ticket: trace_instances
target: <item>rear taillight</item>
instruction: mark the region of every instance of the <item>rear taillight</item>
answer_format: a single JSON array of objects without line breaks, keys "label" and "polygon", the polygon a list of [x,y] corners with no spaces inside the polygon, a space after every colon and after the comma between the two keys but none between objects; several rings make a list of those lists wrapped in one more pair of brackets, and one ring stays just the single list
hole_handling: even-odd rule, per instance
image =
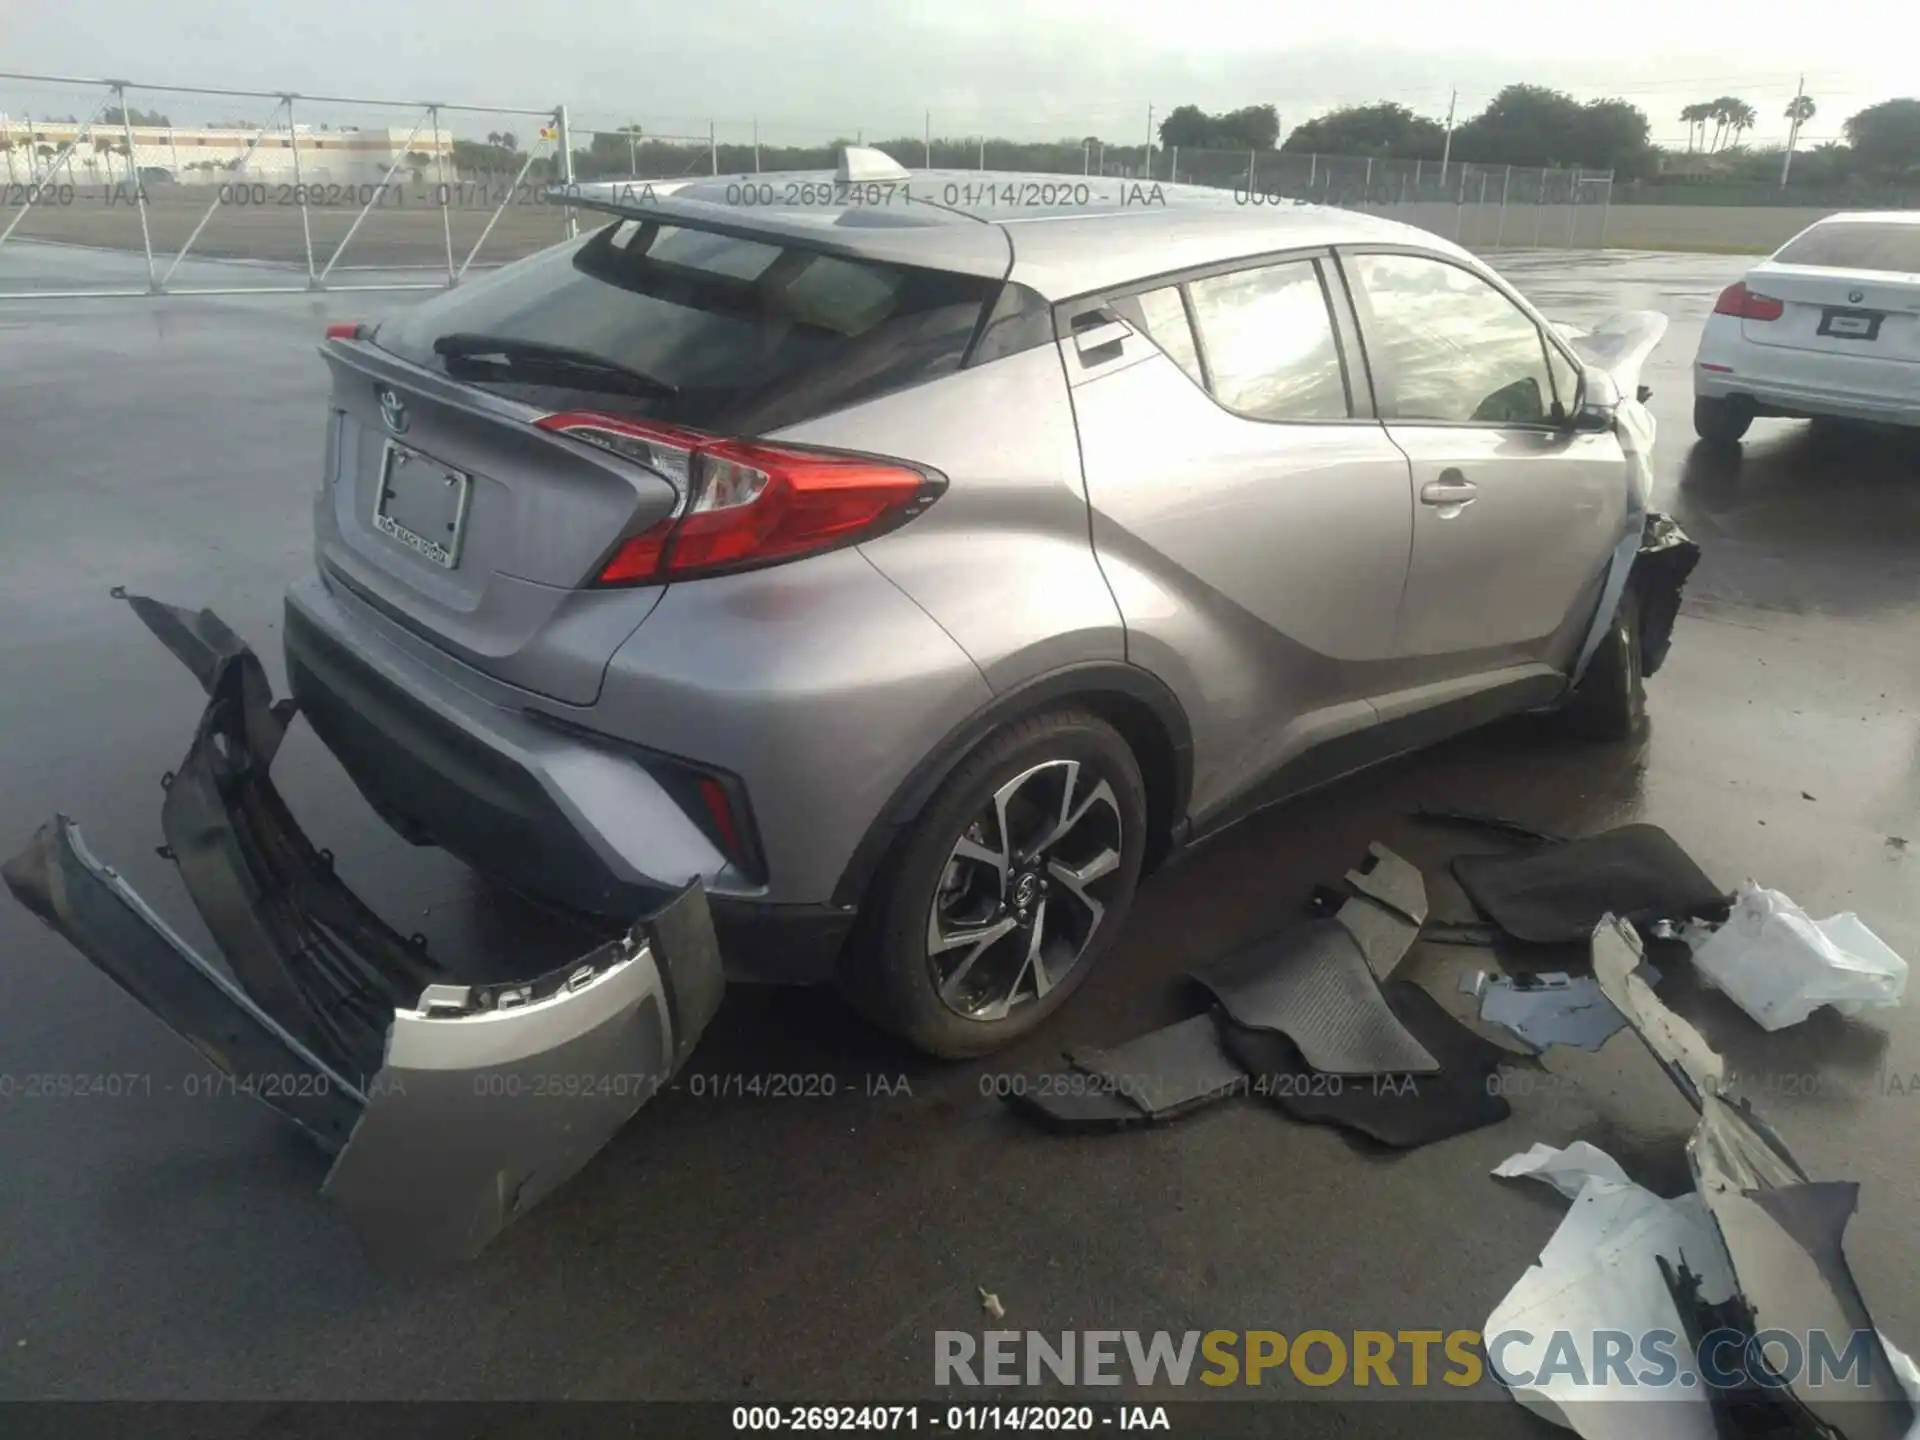
[{"label": "rear taillight", "polygon": [[681,486],[686,499],[679,514],[623,542],[597,576],[599,585],[647,584],[761,567],[858,542],[888,531],[923,511],[945,489],[942,477],[896,461],[714,437],[665,424],[628,421],[591,412],[564,412],[539,419],[540,428],[600,447],[657,470]]},{"label": "rear taillight", "polygon": [[337,322],[326,325],[325,339],[358,340],[361,336],[363,328],[361,322]]},{"label": "rear taillight", "polygon": [[1784,311],[1783,303],[1778,299],[1751,291],[1743,282],[1734,282],[1719,295],[1713,313],[1758,321],[1771,321],[1779,319]]}]

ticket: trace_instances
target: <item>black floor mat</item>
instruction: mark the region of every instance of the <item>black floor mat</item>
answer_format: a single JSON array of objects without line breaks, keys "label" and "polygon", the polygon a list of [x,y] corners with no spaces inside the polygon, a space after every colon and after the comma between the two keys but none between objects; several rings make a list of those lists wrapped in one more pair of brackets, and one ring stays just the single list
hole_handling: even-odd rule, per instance
[{"label": "black floor mat", "polygon": [[1516,940],[1538,943],[1584,942],[1609,912],[1644,928],[1656,920],[1703,916],[1724,919],[1729,899],[1663,829],[1638,823],[1592,836],[1542,845],[1512,854],[1456,856],[1452,871],[1478,910]]},{"label": "black floor mat", "polygon": [[1245,1087],[1248,1077],[1221,1048],[1218,1025],[1211,1011],[1157,1030],[1113,1048],[1080,1047],[1067,1053],[1073,1071],[1018,1077],[1005,1097],[1010,1105],[1051,1128],[1062,1131],[1111,1131],[1179,1118]]},{"label": "black floor mat", "polygon": [[1335,920],[1319,920],[1290,928],[1193,972],[1193,978],[1213,993],[1229,1016],[1242,1027],[1278,1032],[1290,1038],[1311,1068],[1334,1077],[1434,1073],[1441,1065],[1395,1017],[1354,935]]},{"label": "black floor mat", "polygon": [[1410,981],[1389,981],[1384,996],[1396,1019],[1440,1062],[1439,1074],[1344,1077],[1316,1073],[1286,1036],[1223,1022],[1221,1045],[1251,1076],[1250,1091],[1298,1120],[1351,1128],[1394,1148],[1410,1149],[1500,1122],[1512,1113],[1494,1078],[1498,1065],[1516,1058],[1459,1023],[1424,988]]}]

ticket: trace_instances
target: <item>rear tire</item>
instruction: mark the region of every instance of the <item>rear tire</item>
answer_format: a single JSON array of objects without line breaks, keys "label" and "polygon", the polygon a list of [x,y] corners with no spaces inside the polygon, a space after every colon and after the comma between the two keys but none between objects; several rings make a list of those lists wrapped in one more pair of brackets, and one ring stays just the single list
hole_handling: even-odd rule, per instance
[{"label": "rear tire", "polygon": [[[1086,711],[1063,709],[1042,713],[994,732],[950,775],[906,833],[874,881],[842,961],[840,986],[849,1003],[879,1026],[933,1056],[956,1058],[987,1054],[1030,1032],[1065,1002],[1110,947],[1131,906],[1146,845],[1146,791],[1133,750],[1112,726]],[[1077,821],[1064,829],[1058,821],[1062,804]]]},{"label": "rear tire", "polygon": [[1715,446],[1731,446],[1738,443],[1748,430],[1753,417],[1750,409],[1727,398],[1696,396],[1694,403],[1694,427],[1701,440]]},{"label": "rear tire", "polygon": [[1623,594],[1613,622],[1561,713],[1566,730],[1578,738],[1596,741],[1620,741],[1637,735],[1645,723],[1645,698],[1641,659],[1638,594],[1630,585]]}]

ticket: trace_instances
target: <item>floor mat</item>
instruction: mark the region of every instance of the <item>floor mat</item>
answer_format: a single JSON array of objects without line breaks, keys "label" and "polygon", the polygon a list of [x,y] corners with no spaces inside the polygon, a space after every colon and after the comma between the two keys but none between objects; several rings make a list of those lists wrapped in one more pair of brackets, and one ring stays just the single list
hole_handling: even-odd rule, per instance
[{"label": "floor mat", "polygon": [[1611,913],[1644,928],[1659,920],[1699,915],[1725,918],[1729,899],[1665,831],[1653,825],[1629,825],[1595,835],[1507,854],[1458,856],[1452,863],[1453,873],[1478,910],[1516,940],[1539,943],[1586,942],[1604,915]]},{"label": "floor mat", "polygon": [[1210,991],[1235,1023],[1248,1028],[1276,1032],[1289,1038],[1312,1069],[1331,1076],[1433,1074],[1441,1065],[1397,1019],[1354,936],[1336,920],[1317,920],[1279,933],[1193,972],[1193,978]]},{"label": "floor mat", "polygon": [[1439,1060],[1439,1074],[1348,1077],[1316,1073],[1285,1035],[1223,1023],[1221,1046],[1250,1074],[1250,1091],[1298,1120],[1351,1128],[1394,1148],[1410,1149],[1500,1122],[1512,1113],[1494,1078],[1498,1065],[1518,1058],[1460,1024],[1422,987],[1410,981],[1392,981],[1385,986],[1385,1000],[1398,1022]]},{"label": "floor mat", "polygon": [[1067,1052],[1072,1071],[1016,1077],[1005,1098],[1010,1105],[1054,1130],[1086,1132],[1121,1130],[1179,1118],[1247,1086],[1247,1076],[1222,1049],[1215,1015],[1210,1011],[1170,1025],[1113,1048],[1081,1047]]}]

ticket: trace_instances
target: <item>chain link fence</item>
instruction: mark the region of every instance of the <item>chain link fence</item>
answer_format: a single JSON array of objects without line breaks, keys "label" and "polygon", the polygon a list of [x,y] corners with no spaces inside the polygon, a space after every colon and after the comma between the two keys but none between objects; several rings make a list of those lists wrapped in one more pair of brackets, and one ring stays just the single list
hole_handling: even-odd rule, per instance
[{"label": "chain link fence", "polygon": [[911,169],[1071,174],[1234,189],[1249,203],[1304,199],[1398,218],[1477,248],[1604,246],[1613,184],[1608,174],[1292,154],[1108,146],[1096,140],[1026,143],[979,136],[935,138],[930,117],[920,137],[843,134],[761,136],[759,124],[690,123],[664,133],[629,124],[585,125],[564,106],[525,108],[157,85],[0,72],[0,299],[360,289],[429,289],[456,285],[471,272],[527,255],[577,231],[581,214],[554,193],[569,182],[832,170],[845,144],[872,144]]}]

